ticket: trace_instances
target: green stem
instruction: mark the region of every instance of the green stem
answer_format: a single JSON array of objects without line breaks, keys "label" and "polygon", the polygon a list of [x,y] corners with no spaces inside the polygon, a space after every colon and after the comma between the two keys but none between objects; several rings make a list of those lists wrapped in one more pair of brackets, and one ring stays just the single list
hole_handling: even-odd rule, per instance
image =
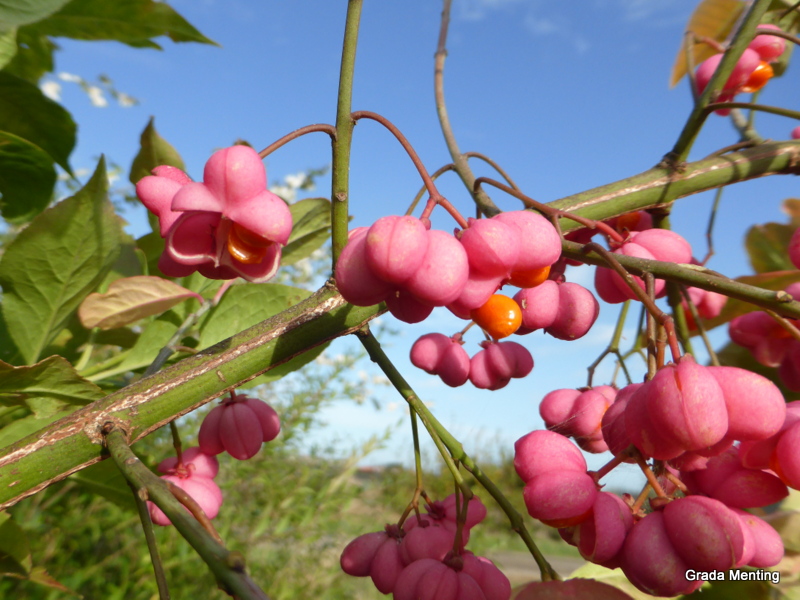
[{"label": "green stem", "polygon": [[412,431],[413,445],[415,465],[416,490],[420,492],[423,488],[423,476],[419,438],[419,434],[417,420],[417,416],[414,411],[410,411],[410,415]]},{"label": "green stem", "polygon": [[243,600],[268,600],[268,596],[245,574],[243,558],[240,553],[230,551],[213,539],[208,533],[183,507],[173,496],[164,482],[142,464],[131,450],[121,430],[112,428],[105,437],[107,447],[114,462],[128,481],[139,490],[145,490],[150,500],[160,508],[209,567],[225,591]]},{"label": "green stem", "polygon": [[716,98],[731,74],[738,60],[754,36],[756,28],[773,0],[755,0],[743,20],[728,49],[724,55],[714,74],[692,110],[676,143],[669,155],[669,159],[672,164],[678,165],[684,162],[706,118],[710,113],[707,109],[712,99]]},{"label": "green stem", "polygon": [[336,137],[333,142],[332,161],[332,191],[331,195],[332,205],[331,211],[332,231],[332,265],[334,269],[339,256],[347,242],[349,213],[349,179],[350,155],[354,123],[351,117],[352,107],[352,95],[356,53],[362,4],[363,0],[349,0],[347,10],[339,80],[336,123]]},{"label": "green stem", "polygon": [[452,436],[448,430],[442,426],[416,394],[384,352],[376,338],[368,331],[361,331],[358,336],[368,353],[372,361],[378,365],[393,385],[409,404],[411,409],[419,415],[425,425],[436,433],[452,458],[460,462],[490,494],[509,518],[513,530],[519,534],[530,551],[539,567],[543,581],[561,579],[539,550],[524,524],[523,518],[500,490],[481,470],[478,466],[465,452],[462,444]]},{"label": "green stem", "polygon": [[170,600],[170,595],[162,563],[160,558],[151,520],[145,500],[140,496],[139,489],[128,480],[128,484],[133,494],[144,533],[154,571],[160,600]]},{"label": "green stem", "polygon": [[[668,205],[680,198],[716,188],[773,174],[800,174],[800,141],[766,143],[722,156],[713,156],[687,164],[680,172],[672,171],[664,167],[656,167],[637,175],[550,202],[550,206],[576,213],[582,216],[598,220],[603,220],[630,212]],[[561,229],[566,232],[579,228],[580,224],[564,222]]]},{"label": "green stem", "polygon": [[106,421],[113,421],[128,432],[132,441],[138,440],[160,427],[286,361],[330,340],[355,331],[385,310],[384,306],[356,307],[347,304],[331,286],[326,286],[312,296],[281,313],[150,376],[141,379],[0,450],[0,510],[5,508],[82,468],[103,460],[100,429]]}]

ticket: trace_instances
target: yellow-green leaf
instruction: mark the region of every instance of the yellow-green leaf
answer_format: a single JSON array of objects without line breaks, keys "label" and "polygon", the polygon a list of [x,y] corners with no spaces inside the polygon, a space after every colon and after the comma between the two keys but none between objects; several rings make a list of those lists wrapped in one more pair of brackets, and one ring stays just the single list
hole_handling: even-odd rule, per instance
[{"label": "yellow-green leaf", "polygon": [[[726,39],[747,4],[739,0],[701,0],[692,14],[687,24],[686,31],[691,32],[697,37],[705,37],[721,42]],[[670,87],[674,87],[687,72],[688,66],[685,41],[681,38],[680,47],[672,71],[670,81]],[[695,66],[716,52],[710,45],[700,42],[691,44],[692,61]]]}]

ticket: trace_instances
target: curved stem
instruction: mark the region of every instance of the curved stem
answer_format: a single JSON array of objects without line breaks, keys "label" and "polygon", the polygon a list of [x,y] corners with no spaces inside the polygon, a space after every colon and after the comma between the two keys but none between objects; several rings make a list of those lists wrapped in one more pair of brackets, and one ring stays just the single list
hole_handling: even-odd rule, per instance
[{"label": "curved stem", "polygon": [[472,151],[464,153],[465,158],[477,158],[484,161],[497,171],[507,182],[513,189],[519,189],[519,187],[511,178],[504,169],[501,168],[498,163],[482,153]]},{"label": "curved stem", "polygon": [[428,430],[436,433],[452,458],[460,462],[490,494],[509,518],[512,527],[521,537],[532,554],[540,569],[542,581],[561,579],[539,550],[526,528],[522,517],[506,497],[465,452],[461,443],[450,434],[427,408],[383,351],[380,344],[370,331],[359,330],[358,337],[373,362],[377,364],[397,390],[420,417]]},{"label": "curved stem", "polygon": [[336,140],[337,131],[334,126],[327,124],[313,124],[298,129],[288,134],[277,140],[259,152],[259,156],[263,159],[274,151],[291,141],[309,133],[316,132],[323,132],[328,133],[332,141]]},{"label": "curved stem", "polygon": [[332,269],[334,269],[339,256],[347,242],[349,213],[349,181],[350,155],[354,123],[351,118],[352,94],[357,42],[363,0],[348,0],[340,73],[337,104],[336,131],[332,153],[332,191],[331,196],[332,204],[331,211],[332,233]]},{"label": "curved stem", "polygon": [[501,211],[483,190],[475,190],[474,184],[475,178],[465,156],[461,153],[454,135],[449,119],[446,106],[444,88],[444,66],[447,55],[446,44],[452,0],[443,0],[443,8],[442,12],[440,30],[435,58],[434,83],[435,100],[437,113],[444,138],[457,172],[479,208],[489,218]]},{"label": "curved stem", "polygon": [[554,220],[560,218],[567,218],[591,229],[596,229],[615,241],[622,242],[623,238],[620,233],[605,223],[586,218],[563,210],[554,208],[550,205],[536,201],[521,192],[516,188],[512,188],[493,179],[485,177],[480,177],[475,180],[474,185],[477,189],[483,182],[491,185],[509,194],[522,201],[526,207],[535,209]]},{"label": "curved stem", "polygon": [[705,107],[704,111],[708,114],[719,109],[733,109],[737,108],[746,109],[774,114],[800,120],[800,111],[787,109],[766,105],[762,105],[745,102],[717,102],[712,103]]},{"label": "curved stem", "polygon": [[390,120],[376,113],[369,111],[357,111],[350,114],[354,123],[363,118],[374,120],[382,125],[391,132],[404,148],[420,175],[430,196],[438,202],[443,197],[439,193],[428,172],[415,150],[408,140]]},{"label": "curved stem", "polygon": [[[412,214],[427,189],[424,183],[412,201],[408,209],[406,210],[405,215],[408,216]],[[454,163],[450,163],[443,166],[438,169],[431,175],[431,179],[434,181],[440,176],[446,172],[454,169]]]}]

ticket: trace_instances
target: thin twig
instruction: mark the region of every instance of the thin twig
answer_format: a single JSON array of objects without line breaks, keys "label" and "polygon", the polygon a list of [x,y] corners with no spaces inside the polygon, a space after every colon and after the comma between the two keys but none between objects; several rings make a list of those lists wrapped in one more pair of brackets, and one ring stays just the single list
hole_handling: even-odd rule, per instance
[{"label": "thin twig", "polygon": [[127,482],[133,494],[139,516],[152,563],[160,600],[170,600],[170,595],[162,562],[159,555],[158,548],[155,538],[152,521],[144,498],[140,495],[140,491],[129,481]]},{"label": "thin twig", "polygon": [[482,153],[471,151],[464,154],[466,158],[474,157],[484,161],[496,170],[507,182],[513,189],[520,189],[519,187],[512,179],[505,170],[500,167],[498,163]]},{"label": "thin twig", "polygon": [[288,134],[277,140],[259,152],[259,156],[263,159],[274,151],[291,141],[309,133],[316,132],[322,132],[326,133],[330,136],[332,141],[336,140],[337,131],[334,126],[327,124],[312,124],[298,129]]},{"label": "thin twig", "polygon": [[456,170],[479,209],[488,217],[498,214],[500,210],[483,190],[475,190],[474,185],[475,177],[469,165],[466,157],[461,153],[450,123],[446,105],[444,89],[444,66],[447,55],[446,44],[450,19],[451,4],[453,0],[443,0],[443,6],[439,36],[435,55],[434,86],[436,109],[445,142],[449,151]]}]

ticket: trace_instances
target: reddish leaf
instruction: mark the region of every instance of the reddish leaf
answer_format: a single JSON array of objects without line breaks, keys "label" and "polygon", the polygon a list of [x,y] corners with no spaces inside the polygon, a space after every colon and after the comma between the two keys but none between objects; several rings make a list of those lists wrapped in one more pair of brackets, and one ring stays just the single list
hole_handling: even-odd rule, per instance
[{"label": "reddish leaf", "polygon": [[113,329],[127,325],[146,317],[160,314],[189,298],[193,297],[203,301],[201,296],[169,280],[153,276],[135,276],[116,280],[112,283],[105,294],[91,293],[81,304],[77,313],[84,327],[89,328]]}]

